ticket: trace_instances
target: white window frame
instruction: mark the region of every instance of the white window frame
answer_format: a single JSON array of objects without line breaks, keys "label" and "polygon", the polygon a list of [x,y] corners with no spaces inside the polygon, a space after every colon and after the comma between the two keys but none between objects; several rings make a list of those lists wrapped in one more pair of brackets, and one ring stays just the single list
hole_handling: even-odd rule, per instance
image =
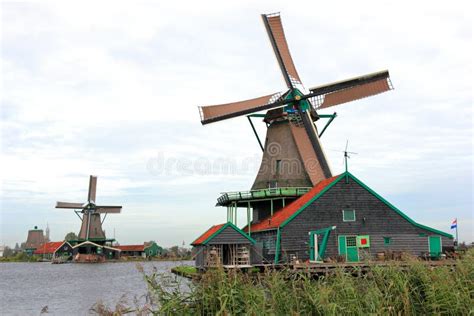
[{"label": "white window frame", "polygon": [[[356,220],[356,214],[355,209],[344,209],[343,208],[342,213],[343,222],[355,222]],[[352,220],[346,220],[344,214],[345,211],[352,211],[354,215],[354,219]]]}]

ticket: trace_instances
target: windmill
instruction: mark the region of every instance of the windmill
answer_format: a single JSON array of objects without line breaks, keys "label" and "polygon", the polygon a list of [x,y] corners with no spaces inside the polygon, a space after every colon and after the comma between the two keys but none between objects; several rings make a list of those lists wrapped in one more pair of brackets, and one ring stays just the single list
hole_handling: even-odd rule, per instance
[{"label": "windmill", "polygon": [[[107,215],[107,214],[120,213],[123,206],[102,206],[96,205],[97,176],[90,176],[89,182],[88,198],[86,203],[80,203],[58,202],[56,204],[56,208],[65,209],[74,209],[76,214],[80,219],[82,223],[78,237],[78,239],[82,241],[95,240],[106,240],[105,232],[102,228],[102,225]],[[104,217],[101,221],[101,214],[104,214]],[[83,216],[79,215],[80,212]]]},{"label": "windmill", "polygon": [[[388,91],[392,89],[388,70],[382,71],[337,82],[306,89],[303,85],[293,62],[286,39],[279,13],[261,15],[264,24],[288,90],[271,94],[253,99],[232,103],[204,106],[199,107],[202,124],[207,124],[245,115],[247,115],[263,151],[261,166],[251,190],[279,187],[312,187],[319,182],[332,176],[330,167],[320,141],[320,137],[328,125],[327,124],[319,135],[314,122],[321,118],[330,117],[329,124],[337,115],[320,115],[316,111]],[[267,126],[267,131],[265,145],[261,144],[250,117],[262,117]],[[265,115],[253,113],[267,110]],[[281,168],[285,163],[287,167]]]}]

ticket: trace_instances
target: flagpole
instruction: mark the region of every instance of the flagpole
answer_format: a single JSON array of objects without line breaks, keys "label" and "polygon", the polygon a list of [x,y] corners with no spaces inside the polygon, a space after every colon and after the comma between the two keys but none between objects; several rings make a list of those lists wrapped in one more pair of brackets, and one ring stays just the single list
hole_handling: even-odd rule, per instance
[{"label": "flagpole", "polygon": [[456,217],[456,239],[457,249],[459,246],[458,231],[458,226],[457,219]]}]

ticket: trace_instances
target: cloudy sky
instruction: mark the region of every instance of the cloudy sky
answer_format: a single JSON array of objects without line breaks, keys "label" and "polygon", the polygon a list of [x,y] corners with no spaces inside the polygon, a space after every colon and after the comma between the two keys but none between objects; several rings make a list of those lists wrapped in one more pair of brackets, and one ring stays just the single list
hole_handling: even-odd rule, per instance
[{"label": "cloudy sky", "polygon": [[[1,4],[1,226],[1,243],[9,245],[26,240],[27,230],[37,225],[43,228],[49,223],[52,239],[61,240],[68,231],[79,231],[80,222],[72,211],[53,209],[57,200],[85,202],[89,174],[99,175],[97,203],[122,204],[123,214],[108,216],[105,222],[106,233],[124,243],[138,243],[152,239],[165,246],[190,242],[211,225],[225,221],[226,210],[214,206],[220,192],[250,189],[259,165],[261,152],[246,119],[238,118],[204,126],[200,124],[197,106],[241,100],[281,91],[285,87],[259,14],[280,11],[292,54],[301,77],[308,87],[389,68],[395,89],[389,93],[328,109],[320,113],[338,112],[338,116],[322,138],[334,173],[343,172],[342,151],[348,138],[351,150],[357,152],[350,160],[350,171],[415,220],[448,232],[451,220],[458,217],[460,240],[473,241],[473,197],[472,19],[468,0],[455,6],[438,5],[433,2],[350,2],[230,1],[210,3],[205,1],[93,2],[14,2]],[[265,133],[263,123],[258,123],[260,133]]]}]

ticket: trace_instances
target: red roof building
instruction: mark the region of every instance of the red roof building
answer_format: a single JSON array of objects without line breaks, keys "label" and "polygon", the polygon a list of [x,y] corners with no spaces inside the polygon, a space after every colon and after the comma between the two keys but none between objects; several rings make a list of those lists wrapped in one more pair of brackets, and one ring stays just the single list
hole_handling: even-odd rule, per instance
[{"label": "red roof building", "polygon": [[[320,193],[334,181],[340,176],[338,175],[321,181],[313,187],[310,191],[280,210],[276,211],[273,215],[261,220],[257,223],[251,225],[251,232],[255,232],[278,228],[282,224],[287,220],[314,197]],[[248,231],[248,227],[241,229],[244,231]]]},{"label": "red roof building", "polygon": [[66,242],[64,241],[61,241],[57,242],[51,242],[45,243],[40,246],[34,252],[35,255],[41,255],[52,254]]},{"label": "red roof building", "polygon": [[[442,231],[417,223],[348,171],[342,174],[322,180],[304,194],[298,197],[288,204],[278,203],[278,188],[263,197],[272,202],[263,207],[257,204],[254,210],[254,219],[250,225],[240,230],[232,222],[236,220],[237,208],[253,201],[232,202],[228,206],[228,223],[213,226],[193,242],[196,267],[207,268],[215,261],[227,265],[225,258],[238,258],[229,265],[239,265],[240,253],[249,254],[251,264],[276,264],[307,261],[318,262],[326,260],[342,260],[348,262],[358,262],[369,257],[374,259],[379,252],[405,252],[416,256],[438,258],[445,249],[452,249],[454,244],[452,235]],[[250,244],[245,244],[244,234],[251,240]],[[273,205],[283,206],[273,212]],[[246,214],[250,213],[249,206]],[[247,197],[242,195],[241,200]]]},{"label": "red roof building", "polygon": [[124,245],[116,246],[115,248],[119,249],[123,252],[142,252],[146,249],[145,248],[144,244],[140,244],[142,245]]},{"label": "red roof building", "polygon": [[190,244],[194,246],[199,245],[203,243],[210,237],[214,234],[226,224],[217,224],[219,225],[215,225],[210,228],[200,236],[193,242]]}]

